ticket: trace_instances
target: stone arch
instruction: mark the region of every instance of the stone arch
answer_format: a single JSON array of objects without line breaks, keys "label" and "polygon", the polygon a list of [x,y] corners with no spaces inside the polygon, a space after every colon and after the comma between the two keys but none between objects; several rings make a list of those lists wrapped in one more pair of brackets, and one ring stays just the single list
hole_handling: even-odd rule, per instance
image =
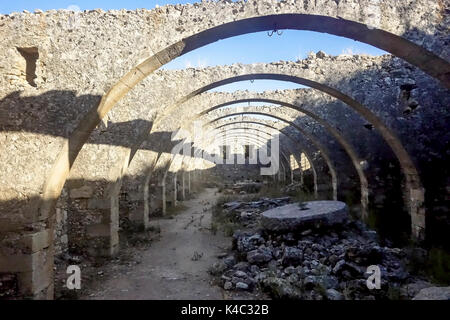
[{"label": "stone arch", "polygon": [[[232,36],[244,32],[252,32],[260,30],[270,30],[274,28],[287,28],[291,25],[284,25],[282,21],[288,21],[297,20],[296,28],[302,23],[306,24],[303,29],[314,30],[339,34],[364,41],[374,41],[383,45],[383,40],[391,40],[386,42],[386,46],[393,46],[391,52],[398,55],[425,70],[434,77],[439,79],[448,86],[448,63],[409,41],[397,36],[393,36],[390,32],[395,33],[397,28],[399,33],[404,32],[404,28],[397,27],[410,21],[412,26],[418,25],[407,15],[401,18],[402,23],[397,23],[392,26],[387,26],[385,31],[373,28],[369,20],[371,16],[361,4],[357,10],[351,11],[354,16],[345,10],[355,4],[353,1],[345,2],[340,6],[335,2],[327,2],[330,6],[326,16],[317,16],[312,13],[319,13],[324,1],[318,4],[308,0],[304,2],[305,9],[298,8],[302,14],[289,15],[283,14],[272,16],[274,12],[287,12],[275,2],[272,8],[265,8],[266,4],[258,6],[254,14],[258,16],[262,14],[267,14],[259,18],[250,18],[226,24],[229,29],[224,29],[225,33],[214,36],[210,30],[219,31],[221,26],[210,29],[207,33],[202,32],[175,43],[147,60],[141,67],[148,67],[141,75],[136,67],[105,95],[99,107],[91,110],[73,133],[69,140],[64,145],[46,179],[39,209],[39,215],[44,218],[48,217],[54,206],[54,203],[59,196],[72,164],[79,151],[95,127],[103,117],[126,92],[144,77],[175,56],[205,44],[201,41],[197,44],[196,40],[213,42],[221,37]],[[411,201],[417,201],[424,192],[418,187],[410,192]],[[338,18],[340,12],[345,12],[344,17],[351,17],[354,21]],[[247,15],[251,5],[243,5]],[[254,28],[244,29],[248,23],[254,24]],[[381,5],[377,7],[383,11],[386,6]],[[231,15],[226,21],[237,18]],[[198,27],[193,31],[198,33]],[[432,0],[428,4],[433,5]],[[244,17],[238,15],[238,19]],[[359,23],[358,20],[367,24]],[[200,35],[205,39],[200,39]],[[135,70],[139,75],[135,75]]]},{"label": "stone arch", "polygon": [[[329,157],[327,154],[324,154],[323,157],[328,167],[331,176],[331,180],[332,198],[337,201],[337,177],[334,166],[333,166]],[[318,191],[318,176],[317,171],[313,162],[312,163],[312,158],[309,153],[306,149],[302,149],[299,153],[303,152],[310,163],[313,175],[313,191],[315,199],[318,199],[319,196]],[[276,128],[264,123],[256,122],[243,121],[241,122],[233,122],[233,124],[238,123],[249,123],[265,125],[269,128],[273,128],[281,134],[290,140],[294,145],[299,143],[296,140],[286,133]],[[297,162],[298,158],[294,151],[291,151],[291,154],[295,156]],[[284,158],[287,163],[289,163],[288,157],[284,155]],[[302,176],[302,183],[303,181],[303,173],[301,167],[300,169]],[[212,132],[218,128],[215,128],[207,132]],[[258,130],[260,132],[265,133],[264,131]],[[289,149],[292,146],[288,145]]]},{"label": "stone arch", "polygon": [[[271,126],[271,125],[264,122],[252,121],[240,121],[231,123],[218,127],[213,129],[213,130],[230,125],[243,124],[251,124],[256,125],[262,127],[266,127],[273,130],[278,132],[288,138],[289,140],[298,144],[298,142],[294,140],[291,136],[275,127]],[[324,152],[321,153],[325,160],[332,178],[333,199],[336,200],[337,198],[337,178],[335,169],[328,155]],[[313,177],[313,181],[314,195],[316,199],[318,197],[317,176],[317,172],[312,158],[308,152],[304,147],[303,151],[311,166]],[[190,159],[191,162],[194,159]],[[259,130],[263,133],[264,131]],[[255,130],[254,128],[251,129]]]},{"label": "stone arch", "polygon": [[[272,134],[268,133],[267,131],[261,130],[257,128],[247,127],[236,127],[228,129],[228,131],[236,131],[241,130],[244,132],[249,131],[254,132],[257,134],[265,134],[267,138],[268,137],[272,137]],[[288,148],[291,153],[292,157],[293,155],[295,159],[298,163],[297,153],[296,152],[304,153],[307,158],[308,159],[310,159],[308,155],[305,154],[309,153],[305,150],[300,149],[298,150],[293,149],[291,145],[289,144],[288,143]],[[296,144],[295,140],[285,133],[281,131],[275,130],[280,133],[279,134],[283,135],[291,142],[292,142],[294,146]],[[303,170],[301,166],[299,166],[299,170],[301,174],[301,184],[303,184]],[[337,200],[337,190],[333,189],[333,200]],[[291,174],[291,182],[293,182],[293,172],[291,167],[290,166]],[[317,185],[314,185],[314,190],[317,190]],[[309,165],[314,166],[313,162]]]},{"label": "stone arch", "polygon": [[[170,116],[171,112],[193,97],[214,88],[227,84],[239,81],[261,79],[265,79],[286,81],[304,85],[323,92],[343,102],[355,111],[373,126],[380,134],[395,154],[398,160],[406,181],[406,199],[408,208],[412,221],[412,227],[413,235],[418,239],[422,239],[424,235],[423,232],[425,228],[425,214],[423,206],[424,198],[424,191],[419,174],[410,156],[394,132],[385,125],[381,119],[377,116],[368,108],[351,97],[340,91],[315,81],[300,77],[283,74],[272,74],[256,73],[237,76],[217,81],[198,89],[190,94],[184,97],[168,108],[168,113],[165,117]],[[158,122],[163,121],[160,117]]]},{"label": "stone arch", "polygon": [[[166,206],[166,201],[167,197],[166,194],[167,190],[166,185],[167,185],[166,180],[171,168],[175,165],[176,161],[181,158],[180,163],[178,167],[173,169],[174,179],[173,181],[175,186],[177,182],[177,178],[178,172],[183,171],[186,156],[179,154],[168,154],[169,159],[166,163],[161,166],[163,169],[163,175],[161,179],[162,195],[162,210],[164,215],[167,209]],[[145,180],[147,186],[153,173],[149,170],[148,175]],[[177,203],[176,186],[174,189],[174,206]],[[149,208],[148,200],[143,200],[147,202],[146,207]],[[150,210],[144,214],[150,214]],[[148,190],[148,188],[144,188],[144,190]]]},{"label": "stone arch", "polygon": [[[286,162],[287,160],[288,162],[287,158],[288,159],[284,151],[282,149],[282,154]],[[292,154],[296,154],[292,150],[290,145],[288,145],[289,152],[291,152]],[[270,135],[270,134],[264,131],[259,130],[259,132],[264,133],[268,135]],[[210,137],[208,141],[208,142],[214,139],[214,137]],[[242,128],[234,128],[232,129],[237,129],[242,130]],[[195,158],[195,154],[194,157],[188,160],[192,161],[193,158]],[[183,156],[183,162],[185,158],[186,160],[186,156]],[[283,167],[284,167],[284,164],[281,162],[280,162]],[[256,130],[257,129],[251,128],[249,129],[254,130]],[[257,141],[259,142],[262,143],[262,140]],[[288,138],[290,137],[286,135]],[[245,137],[248,138],[248,136]],[[254,138],[253,136],[252,138]]]},{"label": "stone arch", "polygon": [[[212,130],[214,130],[227,127],[228,125],[241,124],[254,124],[262,127],[266,127],[277,131],[288,139],[295,144],[299,144],[295,139],[285,132],[263,121],[259,122],[255,121],[237,121],[239,122],[234,122],[217,127]],[[331,184],[333,196],[333,200],[337,200],[337,176],[335,168],[329,156],[325,151],[321,151],[321,154],[324,159],[330,173],[331,177]],[[313,175],[313,187],[314,197],[318,199],[318,176],[317,171],[311,156],[309,152],[301,145],[302,150],[310,163]]]},{"label": "stone arch", "polygon": [[[222,141],[227,142],[229,142],[231,138],[232,139],[235,138],[243,139],[248,142],[258,143],[258,145],[256,146],[260,147],[264,145],[264,141],[262,141],[262,139],[245,135],[240,135],[230,136],[226,135],[226,137],[224,136],[215,136],[215,138],[220,139],[225,139]],[[287,158],[284,150],[280,150],[280,152],[284,160],[287,161]],[[283,161],[279,161],[279,163],[283,168],[285,170],[284,166]]]},{"label": "stone arch", "polygon": [[[166,170],[166,174],[171,170],[169,169],[173,169],[173,184],[174,189],[173,200],[173,205],[177,207],[178,197],[178,175],[181,171],[181,181],[183,184],[184,178],[184,171],[183,173],[185,155],[181,154],[172,154],[171,158],[171,162],[169,166],[168,166]],[[181,187],[184,189],[184,186]]]},{"label": "stone arch", "polygon": [[424,213],[422,206],[424,199],[424,191],[417,171],[410,157],[398,138],[375,114],[366,107],[352,98],[338,90],[314,81],[300,77],[281,74],[258,74],[252,74],[242,75],[218,81],[203,87],[194,91],[177,102],[168,108],[167,114],[156,121],[155,127],[165,119],[171,115],[170,111],[173,110],[193,97],[208,90],[219,86],[237,81],[256,79],[268,79],[289,81],[310,86],[340,100],[348,105],[377,129],[396,155],[406,179],[406,185],[408,208],[412,221],[413,229],[413,235],[419,239],[423,236],[422,232],[425,226]]},{"label": "stone arch", "polygon": [[[327,165],[332,179],[333,194],[337,193],[337,178],[336,171],[326,148],[313,136],[307,132],[300,128],[296,126],[294,129],[307,137],[315,147],[319,150]],[[230,122],[219,126],[214,128],[215,129],[231,125],[249,123],[275,129],[284,134],[288,136],[287,134],[272,126],[264,122],[259,119],[254,119],[251,121],[244,121],[242,120],[234,122]],[[315,196],[318,192],[317,185],[317,172],[315,166],[312,165],[314,184],[314,190]],[[309,162],[313,164],[312,157],[308,153],[305,153]],[[302,149],[305,150],[305,148]]]},{"label": "stone arch", "polygon": [[[333,193],[333,199],[337,199],[337,177],[335,169],[328,154],[327,155],[326,148],[322,147],[321,153],[328,167],[331,176]],[[298,144],[298,141],[295,141],[291,136],[277,128],[266,123],[259,119],[254,120],[256,121],[240,121],[234,122],[220,126],[213,129],[215,130],[229,125],[240,124],[252,124],[261,126],[269,128],[277,131],[285,136],[293,142]],[[312,160],[312,158],[303,146],[304,152],[309,162],[311,163],[313,175],[313,180],[314,194],[317,199],[318,193],[317,172]],[[312,140],[316,140],[317,145],[321,145],[315,138]]]},{"label": "stone arch", "polygon": [[[401,34],[407,31],[406,26],[420,30],[425,23],[415,22],[417,15],[408,14],[416,9],[397,10],[397,4],[391,4],[383,0],[375,7],[386,16],[391,12],[396,23],[383,25],[381,19],[374,26],[371,22],[372,12],[364,6],[364,2],[350,0],[345,2],[305,0],[301,2],[280,3],[276,1],[260,3],[234,4],[220,3],[219,5],[226,8],[226,13],[236,9],[243,9],[241,14],[241,10],[236,10],[239,14],[226,16],[225,21],[238,20],[225,24],[228,29],[222,26],[213,28],[204,32],[200,32],[204,26],[196,27],[191,30],[180,32],[183,36],[188,35],[192,32],[198,34],[177,42],[171,38],[166,41],[175,43],[152,57],[142,66],[147,68],[148,74],[169,60],[178,55],[206,43],[241,33],[290,27],[290,23],[295,23],[295,28],[299,27],[301,23],[305,24],[304,29],[312,29],[323,32],[335,32],[342,35],[361,40],[372,41],[392,47],[392,53],[396,54],[426,71],[434,77],[440,79],[448,88],[448,63],[402,37],[391,35],[395,33]],[[40,185],[39,190],[44,192],[39,214],[42,218],[48,217],[56,199],[59,195],[74,159],[96,125],[105,114],[106,109],[113,107],[115,98],[120,99],[133,84],[138,83],[140,75],[132,80],[134,70],[106,95],[102,101],[103,108],[110,97],[114,101],[105,108],[91,111],[76,130],[59,155],[42,190]],[[435,1],[425,1],[421,3],[415,2],[420,7],[417,11],[423,10],[428,5],[434,9],[432,14],[435,19],[437,5]],[[202,4],[196,6],[182,8],[192,14],[198,8],[206,9],[209,4]],[[417,187],[414,191],[420,196],[424,194]],[[417,200],[418,196],[411,193],[412,201]],[[48,39],[48,32],[38,32]],[[254,25],[253,28],[244,29],[249,23]],[[318,16],[314,14],[322,11],[325,16]],[[289,16],[288,11],[300,13]],[[374,29],[382,25],[385,30]],[[206,25],[216,23],[209,21],[205,21]],[[32,294],[37,293],[38,289],[32,289]],[[223,32],[215,35],[210,32],[219,32]],[[186,14],[181,21],[186,21]],[[155,39],[156,43],[164,41]],[[162,47],[168,47],[166,42]],[[341,15],[345,19],[338,19]],[[431,30],[424,28],[424,32]],[[282,21],[287,21],[285,26]],[[171,30],[171,35],[176,31]],[[142,73],[143,78],[147,75]],[[253,16],[257,18],[247,18]]]},{"label": "stone arch", "polygon": [[[41,207],[41,211],[50,212],[56,200],[59,196],[74,160],[91,133],[110,109],[138,83],[161,66],[177,57],[218,40],[248,33],[278,29],[308,30],[328,33],[353,39],[370,44],[387,51],[411,63],[442,82],[446,87],[450,87],[449,75],[450,71],[450,64],[446,61],[418,45],[392,32],[396,28],[391,28],[387,31],[375,28],[371,16],[359,13],[360,17],[355,13],[354,21],[339,17],[337,10],[328,15],[318,15],[307,12],[310,6],[306,6],[297,13],[272,14],[260,16],[259,11],[254,16],[222,24],[196,33],[170,45],[147,59],[132,69],[115,84],[102,98],[98,106],[91,109],[73,132],[68,141],[64,143],[62,149],[57,158],[44,185]],[[367,24],[355,22],[359,19]],[[381,19],[374,24],[380,25]],[[313,10],[315,14],[315,5],[312,5]],[[381,10],[381,6],[377,9]]]},{"label": "stone arch", "polygon": [[[214,135],[209,139],[209,141],[213,140],[218,139],[221,141],[229,141],[229,139],[237,138],[241,138],[246,139],[246,141],[258,143],[257,147],[259,147],[263,146],[265,141],[268,141],[261,137],[257,137],[249,135],[248,133],[244,133],[228,134],[226,132],[222,132]],[[286,155],[286,151],[284,150],[284,146],[280,145],[281,150],[280,151],[285,161],[288,162],[288,158]],[[284,167],[284,165],[281,160],[279,163]],[[226,140],[222,140],[222,138],[224,139]]]},{"label": "stone arch", "polygon": [[[167,164],[165,170],[164,168],[164,173],[162,179],[161,178],[162,194],[162,210],[163,214],[165,214],[167,209],[167,203],[166,205],[167,197],[167,183],[168,185],[167,179],[169,172],[170,169],[174,162],[175,158],[178,155],[171,155],[170,160]],[[176,183],[176,176],[177,172],[175,170],[174,172],[174,179],[173,181],[175,185]],[[176,201],[174,199],[173,205],[175,206],[176,205]],[[176,189],[174,189],[174,193],[176,193]],[[176,198],[176,195],[173,196]]]},{"label": "stone arch", "polygon": [[[364,172],[361,166],[360,161],[356,153],[348,142],[341,136],[337,130],[331,130],[330,132],[341,145],[349,156],[358,174],[360,180],[361,190],[361,199],[362,213],[364,218],[366,218],[368,213],[368,183]],[[221,119],[229,117],[247,114],[254,115],[259,115],[271,117],[278,120],[286,123],[295,128],[311,140],[312,135],[308,133],[302,129],[294,123],[283,118],[279,116],[268,113],[260,112],[243,111],[238,113],[231,113],[227,115],[220,117],[214,119],[206,123],[206,125],[213,123]]]},{"label": "stone arch", "polygon": [[[362,190],[366,190],[365,195],[362,195],[362,203],[366,203],[366,207],[363,204],[363,208],[367,208],[368,202],[368,184],[361,166],[361,161],[351,146],[339,132],[325,120],[319,117],[314,113],[294,104],[275,99],[261,98],[257,97],[255,98],[251,98],[227,101],[204,110],[195,116],[193,120],[197,119],[217,109],[238,103],[249,102],[261,102],[275,104],[295,110],[302,113],[318,122],[339,141],[348,154],[360,178]],[[251,107],[244,107],[248,110],[243,114],[260,114],[258,113],[246,112],[251,109]],[[334,176],[333,182],[333,186],[337,185],[337,180]],[[336,192],[337,188],[333,187],[335,198],[337,197]],[[234,113],[233,115],[238,115],[238,113]],[[266,115],[265,113],[261,113],[261,115]],[[252,109],[258,110],[257,107]]]}]

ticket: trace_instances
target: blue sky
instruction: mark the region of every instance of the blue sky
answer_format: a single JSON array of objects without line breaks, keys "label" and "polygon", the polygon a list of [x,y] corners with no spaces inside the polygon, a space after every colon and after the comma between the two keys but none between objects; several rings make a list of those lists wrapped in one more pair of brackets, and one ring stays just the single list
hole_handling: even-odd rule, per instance
[{"label": "blue sky", "polygon": [[[309,31],[285,30],[281,36],[275,35],[269,37],[266,32],[253,33],[219,41],[191,52],[174,60],[165,66],[166,69],[181,69],[189,67],[201,67],[230,64],[239,62],[244,63],[270,62],[283,60],[292,61],[305,58],[309,52],[316,52],[321,50],[329,54],[336,55],[344,53],[357,53],[375,55],[380,55],[386,53],[372,46],[345,38]],[[41,9],[42,10],[75,8],[73,9],[88,10],[99,8],[106,10],[111,9],[127,9],[131,10],[139,8],[151,9],[158,5],[182,3],[191,3],[195,1],[179,0],[164,1],[144,0],[16,0],[0,0],[0,13],[5,14],[17,11]],[[252,83],[249,81],[234,83],[213,90],[218,91],[246,90],[255,91],[291,89],[301,87],[298,85],[284,82],[267,80],[257,80]]]}]

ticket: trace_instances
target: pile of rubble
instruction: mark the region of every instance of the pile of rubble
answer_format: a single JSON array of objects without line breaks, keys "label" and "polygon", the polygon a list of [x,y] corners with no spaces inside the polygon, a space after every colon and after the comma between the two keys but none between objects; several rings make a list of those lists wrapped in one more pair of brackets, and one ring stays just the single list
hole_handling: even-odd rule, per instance
[{"label": "pile of rubble", "polygon": [[261,213],[269,209],[283,205],[287,204],[291,201],[291,197],[283,197],[279,198],[262,198],[256,201],[245,202],[243,201],[236,201],[228,202],[223,204],[223,209],[224,213],[228,215],[233,220],[239,222],[243,226],[247,228],[254,228],[259,226],[260,217]]},{"label": "pile of rubble", "polygon": [[261,182],[257,182],[249,180],[245,180],[243,181],[239,181],[233,184],[229,185],[225,185],[224,188],[223,192],[226,194],[242,194],[257,193],[260,191],[264,184]]},{"label": "pile of rubble", "polygon": [[285,194],[288,194],[296,192],[303,189],[305,187],[299,182],[295,182],[288,185],[282,187],[281,192]]},{"label": "pile of rubble", "polygon": [[[278,232],[261,228],[236,232],[233,236],[233,252],[224,257],[211,268],[211,273],[219,277],[221,286],[226,290],[265,291],[273,298],[317,300],[326,299],[332,300],[355,299],[411,299],[422,289],[431,286],[428,282],[410,274],[406,267],[407,256],[403,250],[381,245],[376,232],[366,228],[364,224],[344,219],[338,224],[309,228],[302,231],[288,232]],[[241,215],[254,209],[261,210],[262,205],[282,205],[289,198],[278,198],[245,203],[237,201],[224,204],[224,208],[230,212],[241,212]],[[376,266],[381,272],[379,289],[368,286],[367,281],[372,272],[367,274],[368,266]],[[260,221],[260,214],[258,214],[256,219]]]}]

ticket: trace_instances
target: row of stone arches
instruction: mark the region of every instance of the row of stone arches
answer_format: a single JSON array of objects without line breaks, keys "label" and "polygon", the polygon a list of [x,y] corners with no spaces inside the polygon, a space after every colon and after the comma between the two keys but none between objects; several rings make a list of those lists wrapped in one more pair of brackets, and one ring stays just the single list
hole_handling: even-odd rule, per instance
[{"label": "row of stone arches", "polygon": [[130,90],[139,82],[162,65],[181,55],[212,42],[225,38],[247,33],[261,31],[271,31],[275,25],[277,29],[290,29],[318,31],[348,37],[374,45],[398,56],[424,70],[441,81],[449,88],[448,75],[450,67],[447,62],[424,49],[407,40],[390,33],[373,28],[368,28],[367,25],[348,20],[320,16],[296,14],[290,15],[276,15],[245,19],[215,27],[179,41],[146,60],[128,73],[105,95],[97,108],[90,111],[81,124],[73,133],[60,155],[45,186],[44,199],[49,200],[58,196],[70,169],[71,164],[92,131],[111,108]]},{"label": "row of stone arches", "polygon": [[[163,41],[162,49],[130,71],[114,85],[102,98],[99,104],[89,111],[69,136],[47,176],[36,209],[41,220],[50,221],[57,201],[74,161],[94,130],[109,111],[131,90],[142,80],[168,61],[194,49],[221,39],[251,32],[284,29],[310,30],[344,36],[371,44],[383,49],[407,61],[440,81],[445,87],[449,89],[449,63],[435,54],[409,40],[404,26],[410,17],[392,15],[393,20],[398,18],[400,27],[383,25],[381,22],[371,23],[370,16],[359,12],[346,12],[346,4],[339,5],[331,1],[318,4],[307,0],[308,5],[286,4],[274,4],[273,8],[267,8],[251,2],[246,4],[233,4],[226,10],[240,9],[236,16],[230,15],[226,23],[214,22],[212,29],[207,24],[198,26],[187,33],[196,33],[180,39],[167,39],[168,45]],[[353,98],[338,86],[334,89],[332,81],[315,81],[304,78],[301,83],[327,93],[355,108],[381,133],[396,155],[401,165],[407,181],[407,197],[416,235],[420,234],[424,225],[424,214],[422,206],[424,195],[419,176],[412,161],[397,137],[368,109],[364,109],[364,105]],[[117,161],[117,172],[113,183],[116,187],[110,188],[110,199],[119,193],[122,178],[141,144],[139,141],[132,150],[124,152],[125,156]],[[193,92],[170,107],[165,111],[170,112],[197,95],[218,85],[228,83],[227,80],[209,84]],[[157,129],[162,120],[171,117],[164,115],[157,118],[152,128]],[[317,15],[319,9],[327,6],[331,9],[321,16]],[[42,291],[42,285],[26,291],[32,294]],[[388,6],[379,6],[380,12],[389,11]],[[428,1],[429,8],[435,8],[434,2]],[[249,75],[239,79],[254,79]],[[153,172],[155,166],[151,165],[148,171]],[[260,73],[253,77],[268,76]],[[281,75],[268,75],[274,79]],[[48,221],[48,229],[52,229],[52,224]],[[343,13],[345,19],[340,18],[339,12]],[[252,11],[252,6],[258,7],[257,11]],[[118,205],[111,205],[116,211]],[[9,272],[18,272],[12,268]],[[228,80],[234,82],[237,78]],[[401,32],[405,32],[404,39]],[[411,25],[416,25],[412,20]],[[36,273],[32,268],[31,273]],[[199,13],[193,16],[198,17]]]}]

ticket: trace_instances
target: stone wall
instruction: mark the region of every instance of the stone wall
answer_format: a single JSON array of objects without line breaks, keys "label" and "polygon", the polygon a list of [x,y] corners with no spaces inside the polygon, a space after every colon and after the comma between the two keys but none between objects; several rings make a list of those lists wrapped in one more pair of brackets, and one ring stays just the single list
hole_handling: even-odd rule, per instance
[{"label": "stone wall", "polygon": [[[124,10],[105,12],[98,10],[81,13],[73,13],[66,11],[55,11],[31,13],[17,13],[0,16],[0,33],[3,43],[1,58],[0,96],[6,109],[10,110],[2,120],[12,132],[7,136],[2,135],[4,154],[21,154],[21,161],[13,162],[6,158],[1,161],[8,164],[3,173],[2,193],[6,199],[20,199],[38,196],[63,143],[89,109],[95,106],[103,94],[122,76],[145,58],[188,36],[224,23],[262,15],[288,13],[317,14],[362,22],[405,37],[445,58],[448,56],[444,45],[440,45],[441,26],[445,25],[444,8],[439,2],[419,0],[393,4],[389,1],[380,1],[377,6],[369,1],[348,1],[340,3],[333,1],[255,1],[232,3],[224,1],[181,6],[168,6],[149,11],[145,10],[128,11]],[[121,123],[127,119],[148,119],[138,109],[139,103],[131,109],[121,103],[107,116],[114,120],[122,115]],[[32,62],[37,57],[33,84],[26,82],[26,62]],[[13,174],[18,171],[37,172],[32,175]],[[164,93],[172,92],[174,85],[166,85]],[[16,168],[21,165],[20,170],[7,170],[10,164]],[[97,151],[109,154],[104,146]],[[15,181],[16,187],[8,185],[7,181]],[[24,58],[25,51],[32,58]],[[24,120],[20,114],[28,114]]]},{"label": "stone wall", "polygon": [[[397,135],[418,169],[425,189],[434,196],[425,199],[429,208],[439,205],[446,196],[447,176],[441,170],[448,161],[446,149],[448,91],[445,87],[449,54],[445,32],[449,22],[444,3],[432,0],[410,0],[401,2],[358,0],[339,2],[328,0],[282,1],[269,0],[230,3],[225,1],[163,7],[152,10],[91,11],[80,13],[57,11],[0,15],[0,163],[0,272],[19,284],[14,295],[42,298],[52,298],[52,277],[54,249],[62,253],[74,238],[77,246],[93,248],[96,254],[113,254],[116,249],[121,188],[150,197],[148,186],[161,183],[171,159],[170,133],[185,125],[186,118],[178,115],[183,103],[201,93],[195,91],[219,80],[254,73],[280,74],[308,79],[346,95],[375,113]],[[416,67],[390,55],[377,58],[357,56],[330,57],[322,54],[294,63],[240,65],[173,72],[154,70],[177,56],[215,40],[234,35],[231,31],[237,24],[241,33],[288,27],[328,32],[352,38],[365,37],[380,47],[406,59]],[[341,103],[314,93],[311,98],[328,102],[322,113],[335,123],[358,152],[378,159],[368,163],[373,179],[385,180],[385,172],[393,175],[392,181],[398,180],[395,159],[378,137],[363,130],[365,123]],[[253,19],[261,19],[261,30],[253,29]],[[71,197],[75,192],[88,192],[89,197]],[[410,189],[420,195],[410,194],[413,199],[420,198],[421,188]],[[313,126],[312,130],[321,135],[324,128]],[[308,19],[325,22],[303,25]],[[361,136],[371,144],[360,144]],[[351,33],[353,27],[363,32]]]}]

